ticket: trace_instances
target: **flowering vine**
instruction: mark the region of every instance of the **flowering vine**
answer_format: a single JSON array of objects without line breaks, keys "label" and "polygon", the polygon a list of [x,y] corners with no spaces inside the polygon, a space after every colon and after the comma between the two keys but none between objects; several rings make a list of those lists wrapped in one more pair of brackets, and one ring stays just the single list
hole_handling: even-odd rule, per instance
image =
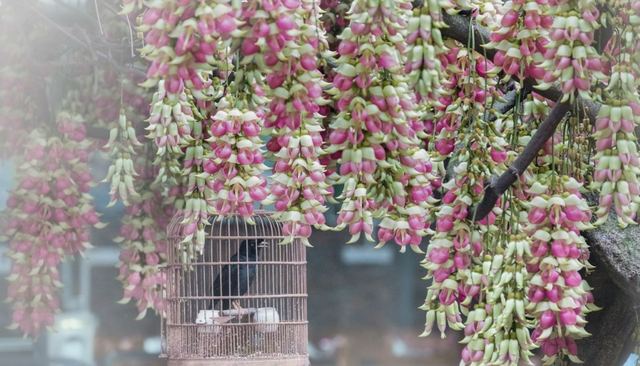
[{"label": "flowering vine", "polygon": [[[600,191],[599,206],[595,213],[598,218],[596,225],[605,222],[612,205],[617,216],[619,225],[623,227],[635,223],[640,205],[640,182],[638,178],[640,170],[636,140],[635,128],[640,122],[640,97],[635,81],[639,75],[637,55],[640,45],[636,39],[640,32],[637,28],[626,27],[621,35],[613,39],[609,46],[618,61],[616,65],[612,66],[609,75],[609,81],[600,98],[603,104],[598,113],[593,136],[596,140],[595,169],[592,187]],[[608,21],[624,21],[631,4],[627,4],[616,14],[610,15]],[[639,12],[636,4],[636,17]]]},{"label": "flowering vine", "polygon": [[406,49],[404,45],[405,31],[410,13],[409,3],[381,4],[355,1],[349,11],[350,23],[341,35],[342,41],[337,49],[341,57],[336,62],[338,66],[333,82],[336,89],[336,106],[339,112],[332,123],[329,138],[332,145],[327,152],[342,151],[340,159],[339,183],[345,184],[340,198],[344,198],[338,220],[338,229],[348,226],[352,237],[351,242],[357,240],[363,231],[368,240],[372,241],[373,217],[383,218],[378,235],[380,245],[393,238],[404,249],[409,243],[415,251],[428,227],[425,222],[431,196],[430,175],[432,168],[429,156],[419,146],[418,136],[421,132],[417,120],[419,115],[413,111],[414,98],[411,93],[403,75],[399,74],[403,67]]},{"label": "flowering vine", "polygon": [[[418,1],[410,2],[282,0],[266,1],[124,0],[119,24],[98,25],[103,37],[87,32],[86,43],[61,24],[57,29],[82,48],[62,63],[78,65],[72,90],[64,91],[57,137],[47,126],[22,139],[37,118],[33,106],[56,92],[29,82],[47,79],[48,68],[31,54],[6,37],[7,55],[0,68],[1,129],[13,140],[2,144],[3,153],[27,145],[26,163],[18,169],[20,184],[9,199],[6,234],[13,263],[9,293],[15,309],[13,325],[32,335],[52,324],[53,312],[59,307],[57,262],[88,247],[85,225],[100,225],[89,201],[86,134],[114,122],[109,146],[114,159],[108,179],[111,183],[111,205],[119,198],[126,204],[124,223],[118,239],[122,246],[119,280],[124,284],[124,301],[135,300],[142,318],[150,307],[163,312],[161,263],[165,258],[164,232],[169,215],[184,213],[184,245],[203,245],[210,214],[239,214],[250,222],[255,203],[274,205],[288,242],[299,236],[308,246],[312,228],[330,229],[325,219],[326,202],[333,202],[334,185],[343,184],[337,230],[349,228],[352,243],[363,235],[372,242],[375,229],[380,247],[390,240],[416,251],[426,234],[433,234],[423,263],[431,282],[425,299],[426,335],[436,326],[442,334],[447,327],[464,330],[462,365],[515,365],[521,360],[528,363],[532,349],[539,345],[548,365],[564,355],[577,362],[577,342],[584,336],[585,315],[597,307],[582,274],[590,272],[589,252],[581,232],[603,223],[612,211],[622,226],[635,224],[640,206],[639,161],[634,130],[640,119],[640,98],[638,94],[640,1],[607,2],[602,0]],[[147,76],[133,76],[143,62],[114,59],[123,54],[118,41],[130,37],[132,52],[141,42],[141,57],[148,62]],[[138,147],[139,120],[147,118],[151,148]],[[585,199],[589,188],[599,193],[594,224]],[[138,38],[135,42],[128,23],[137,14]],[[265,157],[274,160],[271,179],[266,177]],[[17,37],[31,42],[30,29]],[[155,94],[148,109],[146,90]],[[86,130],[78,114],[91,123]],[[10,30],[20,25],[8,19]]]},{"label": "flowering vine", "polygon": [[407,31],[407,59],[404,70],[407,75],[408,84],[411,89],[417,88],[416,97],[421,101],[429,101],[434,104],[439,101],[442,85],[446,81],[447,58],[444,56],[448,50],[443,39],[440,29],[445,27],[442,16],[442,11],[451,11],[456,4],[449,1],[427,1],[422,3],[421,7],[413,10],[412,17],[408,20]]},{"label": "flowering vine", "polygon": [[254,208],[254,201],[263,201],[267,198],[266,181],[261,174],[268,169],[263,163],[264,159],[261,149],[262,142],[258,136],[263,123],[254,112],[245,109],[241,110],[235,107],[235,100],[231,97],[225,97],[218,104],[219,111],[212,117],[213,122],[211,126],[211,141],[212,158],[207,160],[204,166],[204,172],[211,175],[212,189],[215,202],[211,202],[219,216],[237,212],[250,221]]},{"label": "flowering vine", "polygon": [[88,170],[89,144],[85,139],[85,129],[81,115],[72,116],[63,111],[57,114],[57,137],[52,131],[41,128],[35,129],[29,136],[24,163],[19,167],[18,176],[20,182],[7,201],[7,208],[10,219],[4,230],[2,239],[9,242],[8,257],[13,261],[9,278],[8,300],[13,303],[12,329],[20,328],[25,334],[36,335],[44,328],[52,328],[55,314],[60,308],[59,292],[62,285],[57,267],[67,255],[72,256],[91,247],[87,226],[104,227],[94,209],[89,191],[92,176]]},{"label": "flowering vine", "polygon": [[324,104],[322,75],[318,69],[316,53],[320,52],[320,45],[326,43],[323,30],[318,28],[319,6],[312,0],[283,2],[274,23],[280,33],[276,43],[268,42],[270,49],[263,49],[265,65],[273,71],[265,78],[268,86],[267,96],[271,101],[264,125],[266,133],[271,133],[271,139],[267,146],[275,160],[272,178],[273,182],[268,200],[274,203],[276,213],[274,217],[283,221],[283,232],[286,237],[283,243],[291,242],[295,237],[299,237],[308,246],[312,225],[320,226],[324,224],[325,197],[329,195],[328,186],[325,182],[325,169],[320,163],[319,156],[323,154],[322,147],[320,106]]},{"label": "flowering vine", "polygon": [[542,80],[545,70],[543,66],[544,56],[547,50],[548,38],[548,31],[554,19],[551,15],[547,15],[549,6],[546,1],[533,0],[507,1],[499,13],[500,21],[497,28],[491,35],[491,42],[486,45],[497,50],[494,61],[497,70],[501,70],[506,74],[505,79],[509,79],[513,74],[522,80],[531,75]]},{"label": "flowering vine", "polygon": [[580,185],[574,178],[558,177],[547,186],[542,178],[529,191],[534,194],[528,216],[529,225],[524,230],[533,240],[531,247],[532,258],[527,266],[527,270],[533,274],[528,292],[529,304],[526,309],[537,320],[536,327],[531,336],[532,340],[539,343],[545,356],[545,364],[551,364],[558,355],[567,354],[571,360],[577,361],[577,348],[575,340],[589,335],[583,328],[586,323],[584,315],[594,309],[591,304],[593,300],[589,293],[590,289],[579,273],[588,263],[589,252],[580,231],[590,228],[591,211],[579,191]]},{"label": "flowering vine", "polygon": [[166,260],[167,245],[166,238],[167,225],[177,210],[171,201],[163,197],[161,185],[154,181],[155,169],[151,169],[151,160],[148,156],[148,152],[138,150],[139,154],[136,160],[136,167],[141,173],[139,178],[135,183],[137,190],[144,193],[130,198],[130,203],[125,209],[121,227],[117,237],[113,240],[121,245],[122,250],[119,257],[119,274],[117,278],[123,283],[124,289],[123,299],[119,302],[125,304],[134,299],[139,313],[137,319],[142,319],[150,308],[163,314],[166,309],[163,294],[166,278],[160,267]]},{"label": "flowering vine", "polygon": [[119,197],[125,206],[129,205],[128,195],[134,196],[138,195],[134,186],[134,177],[138,175],[135,170],[132,155],[136,154],[134,147],[143,145],[138,140],[135,130],[130,121],[127,121],[124,109],[121,109],[117,124],[117,126],[111,129],[109,140],[105,148],[110,148],[110,153],[114,158],[104,182],[110,181],[110,201],[108,206],[113,206]]},{"label": "flowering vine", "polygon": [[546,46],[547,50],[544,54],[545,61],[539,66],[546,71],[542,78],[543,83],[538,85],[539,89],[548,88],[557,79],[564,94],[562,101],[569,100],[573,102],[577,93],[582,99],[592,100],[591,86],[604,78],[604,74],[600,71],[602,66],[599,55],[593,46],[595,30],[598,26],[599,12],[595,1],[585,0],[578,1],[570,0],[563,0],[559,1],[551,0],[549,10],[554,16],[549,32],[550,41]]}]

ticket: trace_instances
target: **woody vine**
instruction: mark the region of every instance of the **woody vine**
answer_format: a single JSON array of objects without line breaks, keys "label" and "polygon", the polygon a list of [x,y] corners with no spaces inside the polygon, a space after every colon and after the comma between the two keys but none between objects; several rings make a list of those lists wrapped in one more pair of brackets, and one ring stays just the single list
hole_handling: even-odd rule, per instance
[{"label": "woody vine", "polygon": [[[8,201],[3,235],[12,263],[8,296],[14,310],[12,327],[32,336],[53,325],[53,314],[60,308],[58,264],[67,257],[91,252],[87,227],[102,227],[88,189],[102,179],[110,184],[111,203],[123,202],[126,214],[117,240],[122,248],[119,267],[125,302],[133,300],[143,318],[148,309],[163,312],[162,292],[165,279],[159,269],[167,252],[164,237],[168,220],[177,212],[184,214],[184,244],[201,248],[211,215],[241,215],[250,221],[257,204],[272,205],[289,243],[298,236],[308,246],[313,230],[348,230],[354,243],[362,236],[374,243],[409,248],[422,256],[428,282],[424,305],[426,320],[424,336],[449,329],[464,331],[463,365],[517,365],[539,347],[546,364],[583,361],[602,365],[589,346],[588,320],[599,338],[612,334],[611,323],[628,343],[605,352],[610,364],[633,349],[633,303],[640,293],[637,216],[640,207],[639,164],[635,128],[640,122],[640,0],[438,0],[422,1],[208,0],[101,0],[97,8],[79,9],[54,0],[78,19],[71,25],[57,21],[37,0],[2,2],[0,28],[7,55],[0,68],[2,155],[17,162],[17,184]],[[113,160],[106,177],[92,176],[88,164],[91,154],[109,155]],[[590,287],[591,278],[600,284],[615,284],[617,303],[599,308],[598,287]],[[340,207],[336,225],[327,224],[324,213],[330,203]],[[53,34],[63,41],[52,46],[45,40]]]}]

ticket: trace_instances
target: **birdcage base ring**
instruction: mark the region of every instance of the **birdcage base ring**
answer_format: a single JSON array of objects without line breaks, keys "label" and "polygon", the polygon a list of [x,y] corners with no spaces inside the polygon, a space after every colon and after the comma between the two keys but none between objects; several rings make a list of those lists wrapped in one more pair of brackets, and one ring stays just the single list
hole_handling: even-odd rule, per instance
[{"label": "birdcage base ring", "polygon": [[299,357],[290,357],[261,359],[222,359],[218,360],[210,359],[190,360],[168,359],[168,366],[309,366],[309,362],[308,357],[301,356]]}]

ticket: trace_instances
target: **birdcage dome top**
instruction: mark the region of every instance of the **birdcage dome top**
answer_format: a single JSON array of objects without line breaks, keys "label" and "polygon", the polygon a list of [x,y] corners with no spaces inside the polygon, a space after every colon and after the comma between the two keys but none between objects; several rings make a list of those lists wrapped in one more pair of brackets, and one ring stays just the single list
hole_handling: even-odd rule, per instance
[{"label": "birdcage dome top", "polygon": [[[208,220],[209,224],[205,229],[205,239],[224,239],[232,237],[239,239],[246,238],[284,239],[285,237],[282,232],[282,224],[274,219],[272,216],[274,212],[263,210],[256,210],[251,218],[245,218],[238,214],[226,215],[222,216],[218,215],[211,215]],[[184,219],[184,214],[180,213],[174,216],[168,226],[168,238],[170,242],[179,242],[185,237],[184,232],[185,228],[182,223]]]}]

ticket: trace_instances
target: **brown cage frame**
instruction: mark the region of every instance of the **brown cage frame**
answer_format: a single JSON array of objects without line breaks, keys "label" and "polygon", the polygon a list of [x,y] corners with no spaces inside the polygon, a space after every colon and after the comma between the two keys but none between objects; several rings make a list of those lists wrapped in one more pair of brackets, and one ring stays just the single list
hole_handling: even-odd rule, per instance
[{"label": "brown cage frame", "polygon": [[[162,357],[167,357],[169,366],[259,365],[304,366],[309,365],[308,354],[307,289],[306,278],[306,247],[297,239],[288,244],[278,245],[284,239],[282,224],[271,218],[272,213],[260,210],[255,212],[251,224],[238,215],[227,217],[214,216],[211,225],[206,228],[205,246],[199,252],[192,243],[182,244],[183,237],[182,215],[175,215],[168,227],[168,244],[167,263],[164,269],[167,280],[165,297],[167,308],[161,323]],[[213,296],[213,284],[216,280],[223,286],[219,274],[225,265],[242,267],[255,263],[256,273],[255,279],[244,295],[231,296],[222,290],[219,296]],[[255,239],[265,244],[255,261],[231,261],[244,244],[246,252],[248,243],[256,243]],[[237,300],[241,308],[240,312],[227,302]],[[241,286],[239,279],[232,285],[230,275],[228,283],[230,288]],[[218,305],[211,309],[212,302],[217,300]]]}]

